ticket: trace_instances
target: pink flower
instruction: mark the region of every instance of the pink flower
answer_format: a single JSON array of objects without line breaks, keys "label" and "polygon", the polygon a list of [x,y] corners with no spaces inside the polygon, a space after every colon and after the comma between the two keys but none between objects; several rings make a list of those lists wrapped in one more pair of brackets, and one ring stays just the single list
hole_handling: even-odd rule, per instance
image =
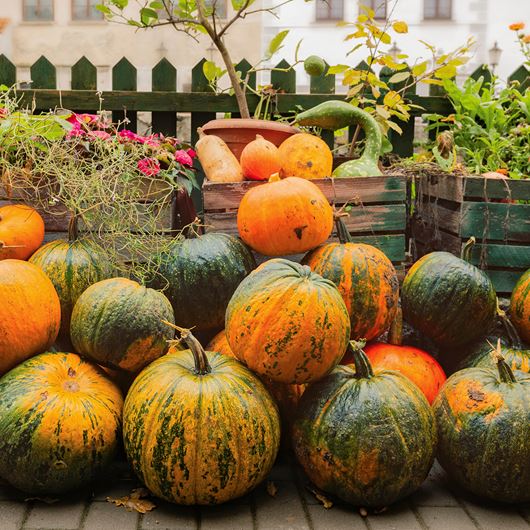
[{"label": "pink flower", "polygon": [[145,158],[138,161],[138,168],[144,175],[149,176],[154,176],[159,173],[161,168],[158,160],[153,158]]},{"label": "pink flower", "polygon": [[0,118],[2,118],[6,116],[7,116],[8,112],[9,111],[5,108],[0,108]]},{"label": "pink flower", "polygon": [[90,138],[97,138],[103,140],[107,140],[111,138],[111,136],[108,132],[104,131],[89,131],[87,135]]},{"label": "pink flower", "polygon": [[188,148],[186,152],[193,160],[196,156],[196,153],[194,149],[190,148],[189,149]]},{"label": "pink flower", "polygon": [[85,136],[86,132],[78,126],[74,126],[66,135],[66,138],[82,137]]},{"label": "pink flower", "polygon": [[144,143],[140,140],[143,138],[132,131],[125,129],[118,131],[118,136],[123,139],[125,140],[136,141],[142,143]]},{"label": "pink flower", "polygon": [[193,162],[192,158],[189,153],[188,153],[184,150],[179,150],[174,153],[175,160],[181,164],[183,165],[192,166]]}]

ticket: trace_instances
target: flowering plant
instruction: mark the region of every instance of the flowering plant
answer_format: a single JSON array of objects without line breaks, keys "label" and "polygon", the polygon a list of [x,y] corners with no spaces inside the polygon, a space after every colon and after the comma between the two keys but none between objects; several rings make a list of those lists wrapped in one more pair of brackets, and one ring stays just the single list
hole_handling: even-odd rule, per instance
[{"label": "flowering plant", "polygon": [[517,22],[509,25],[509,29],[516,32],[517,41],[520,47],[521,52],[525,58],[525,65],[530,68],[530,33],[526,35],[523,31],[525,28],[525,23],[521,22]]}]

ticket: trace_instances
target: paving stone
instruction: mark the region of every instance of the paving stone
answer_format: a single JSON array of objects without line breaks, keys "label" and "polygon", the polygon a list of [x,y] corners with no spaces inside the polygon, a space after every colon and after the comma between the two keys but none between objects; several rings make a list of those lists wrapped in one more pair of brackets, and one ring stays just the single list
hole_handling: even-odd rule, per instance
[{"label": "paving stone", "polygon": [[276,485],[278,489],[278,493],[275,497],[271,497],[266,491],[265,485],[260,486],[255,495],[256,516],[257,526],[258,530],[309,530],[309,524],[306,517],[301,498],[294,482],[283,482],[277,481]]},{"label": "paving stone", "polygon": [[449,506],[458,507],[459,503],[448,487],[448,479],[445,473],[439,465],[435,465],[427,478],[418,491],[411,496],[411,501],[417,506]]},{"label": "paving stone", "polygon": [[90,506],[83,525],[83,530],[100,530],[104,529],[121,530],[136,530],[138,524],[139,514],[136,512],[127,511],[124,507],[119,507],[107,502],[93,502]]},{"label": "paving stone", "polygon": [[340,505],[335,505],[330,509],[326,509],[322,506],[310,505],[307,507],[314,530],[367,530],[367,525],[356,509]]},{"label": "paving stone", "polygon": [[160,500],[155,500],[157,507],[152,511],[145,514],[141,517],[140,526],[141,530],[148,530],[152,529],[163,530],[196,530],[198,527],[198,512],[196,508],[192,507],[174,505]]},{"label": "paving stone", "polygon": [[530,504],[528,504],[520,506],[520,512],[525,519],[526,521],[530,523]]},{"label": "paving stone", "polygon": [[122,479],[115,481],[109,481],[102,483],[95,484],[92,490],[92,499],[95,501],[106,501],[107,497],[115,498],[119,498],[130,494],[132,490],[141,486],[141,485],[136,479]]},{"label": "paving stone", "polygon": [[477,527],[467,514],[462,507],[432,506],[420,506],[417,509],[420,516],[426,527],[430,530],[445,530],[449,529],[468,530],[476,530]]},{"label": "paving stone", "polygon": [[478,504],[478,502],[465,500],[464,503],[467,510],[471,516],[478,524],[482,530],[528,530],[530,526],[529,524],[518,511],[517,505],[512,507],[508,506],[494,505],[485,500],[483,504]]},{"label": "paving stone", "polygon": [[41,530],[54,529],[66,529],[64,530],[77,529],[80,525],[82,517],[85,510],[86,503],[83,499],[76,501],[63,501],[53,504],[47,504],[40,502],[36,502],[32,506],[24,527],[26,529],[36,529]]},{"label": "paving stone", "polygon": [[18,530],[22,523],[28,507],[26,503],[14,501],[0,501],[0,530]]},{"label": "paving stone", "polygon": [[201,522],[200,526],[201,530],[247,530],[253,528],[253,519],[250,505],[239,505],[232,503],[228,503],[220,506],[201,508],[201,513],[200,518]]},{"label": "paving stone", "polygon": [[369,515],[367,518],[370,530],[422,530],[422,527],[414,513],[406,501],[393,505],[386,511],[382,513],[374,515]]}]

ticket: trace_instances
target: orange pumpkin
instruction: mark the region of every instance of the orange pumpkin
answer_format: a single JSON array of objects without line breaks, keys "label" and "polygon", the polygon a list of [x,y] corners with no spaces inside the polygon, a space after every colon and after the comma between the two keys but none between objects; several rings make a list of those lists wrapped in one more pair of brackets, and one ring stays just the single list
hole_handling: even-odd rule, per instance
[{"label": "orange pumpkin", "polygon": [[19,260],[6,259],[0,262],[0,375],[6,372],[21,362],[48,349],[56,340],[60,326],[60,303],[59,298],[51,281],[38,266]]},{"label": "orange pumpkin", "polygon": [[319,137],[305,133],[301,133],[292,136],[285,140],[279,147],[279,152],[281,163],[281,169],[280,174],[282,178],[291,177],[298,177],[311,180],[316,179],[330,177],[332,173],[333,156],[331,151],[327,144]]},{"label": "orange pumpkin", "polygon": [[[378,342],[367,344],[364,350],[372,366],[376,372],[383,370],[393,370],[401,373],[418,386],[431,405],[446,379],[445,373],[441,366],[432,356],[422,349],[402,344],[402,313],[400,307],[389,331],[388,343]],[[348,351],[340,364],[353,364],[353,359]]]},{"label": "orange pumpkin", "polygon": [[223,329],[211,339],[205,349],[208,351],[217,352],[230,357],[236,358],[228,343],[226,336],[225,330]]},{"label": "orange pumpkin", "polygon": [[0,208],[0,260],[11,259],[26,260],[39,248],[43,241],[44,237],[44,221],[38,212],[29,206],[20,204],[14,204],[5,206]]},{"label": "orange pumpkin", "polygon": [[259,253],[269,256],[280,256],[305,252],[321,244],[330,236],[333,225],[333,211],[325,196],[316,185],[306,180],[294,177],[281,180],[275,175],[265,184],[249,189],[243,197],[238,209],[237,220],[239,233],[244,242]]},{"label": "orange pumpkin", "polygon": [[260,135],[256,135],[256,139],[246,145],[243,150],[240,157],[240,162],[244,177],[250,180],[268,180],[274,174],[279,172],[281,168],[280,156],[278,148],[272,143],[266,140]]},{"label": "orange pumpkin", "polygon": [[523,341],[530,343],[530,268],[520,278],[514,288],[511,296],[510,313],[512,321]]}]

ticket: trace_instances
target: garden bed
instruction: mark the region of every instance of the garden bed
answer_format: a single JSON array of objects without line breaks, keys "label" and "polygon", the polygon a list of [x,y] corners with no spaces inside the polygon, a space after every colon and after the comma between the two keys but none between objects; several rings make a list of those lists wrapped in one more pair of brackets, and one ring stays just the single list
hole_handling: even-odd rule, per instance
[{"label": "garden bed", "polygon": [[[388,175],[379,177],[346,178],[336,179],[318,179],[311,181],[319,187],[329,201],[338,209],[347,204],[351,205],[349,216],[345,218],[346,225],[355,242],[371,244],[382,250],[398,268],[402,268],[405,260],[407,214],[406,213],[406,178],[401,176]],[[204,220],[207,231],[218,231],[237,235],[237,212],[241,199],[248,189],[264,184],[260,182],[246,181],[239,183],[221,183],[207,182],[203,183]],[[333,233],[329,241],[337,241],[336,233]]]},{"label": "garden bed", "polygon": [[486,271],[499,294],[509,294],[524,271],[530,267],[530,184],[530,180],[494,179],[477,176],[464,176],[441,173],[426,173],[416,183],[416,199],[411,224],[411,233],[414,243],[416,259],[429,252],[443,250],[459,255],[463,244],[473,235],[477,240],[472,253],[472,263]]}]

